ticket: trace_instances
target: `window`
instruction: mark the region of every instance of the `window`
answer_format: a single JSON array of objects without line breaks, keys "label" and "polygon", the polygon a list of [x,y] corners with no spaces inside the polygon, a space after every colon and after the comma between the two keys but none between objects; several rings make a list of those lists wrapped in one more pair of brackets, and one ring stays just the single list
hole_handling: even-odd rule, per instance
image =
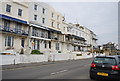
[{"label": "window", "polygon": [[56,43],[56,50],[59,50],[59,43]]},{"label": "window", "polygon": [[69,50],[69,47],[71,46],[67,45],[67,50]]},{"label": "window", "polygon": [[21,40],[21,46],[24,47],[25,41],[25,39],[23,37]]},{"label": "window", "polygon": [[78,31],[76,31],[76,35],[78,35]]},{"label": "window", "polygon": [[76,51],[76,46],[74,46],[74,51]]},{"label": "window", "polygon": [[37,15],[34,15],[34,20],[37,20]]},{"label": "window", "polygon": [[34,10],[37,10],[38,5],[35,4],[34,6]]},{"label": "window", "polygon": [[70,30],[68,26],[67,28],[67,32],[71,31]]},{"label": "window", "polygon": [[45,14],[45,8],[43,8],[43,14]]},{"label": "window", "polygon": [[54,13],[52,13],[52,19],[54,17]]},{"label": "window", "polygon": [[6,36],[5,39],[5,46],[13,46],[14,38],[13,36]]},{"label": "window", "polygon": [[39,40],[35,40],[35,49],[38,50],[39,50]]},{"label": "window", "polygon": [[4,20],[4,27],[10,27],[10,21],[8,20]]},{"label": "window", "polygon": [[17,33],[21,33],[22,24],[20,23],[16,23],[15,30]]},{"label": "window", "polygon": [[44,41],[45,48],[47,48],[47,41]]},{"label": "window", "polygon": [[114,58],[110,58],[104,57],[103,58],[99,57],[94,59],[94,63],[100,63],[98,64],[103,63],[114,65],[116,65],[116,60]]},{"label": "window", "polygon": [[35,36],[36,32],[36,29],[34,27],[32,31],[32,36]]},{"label": "window", "polygon": [[79,36],[81,36],[81,33],[79,33]]},{"label": "window", "polygon": [[41,32],[37,29],[35,28],[33,28],[32,35],[32,36],[36,36],[39,37]]},{"label": "window", "polygon": [[7,4],[6,7],[6,12],[11,12],[11,5]]},{"label": "window", "polygon": [[74,34],[74,29],[73,32]]},{"label": "window", "polygon": [[57,25],[57,28],[59,28],[59,22]]},{"label": "window", "polygon": [[51,42],[49,40],[49,47],[51,50]]},{"label": "window", "polygon": [[10,31],[10,21],[6,20],[4,20],[4,28],[6,31]]},{"label": "window", "polygon": [[57,17],[57,20],[59,20],[59,14]]},{"label": "window", "polygon": [[18,16],[22,16],[22,9],[18,9]]},{"label": "window", "polygon": [[48,39],[51,39],[51,33],[52,32],[48,31]]},{"label": "window", "polygon": [[44,31],[42,29],[41,33],[41,37],[44,38]]},{"label": "window", "polygon": [[52,28],[54,26],[54,22],[52,22],[51,24]]},{"label": "window", "polygon": [[42,22],[44,25],[45,21],[45,18],[42,18]]},{"label": "window", "polygon": [[35,50],[39,50],[39,40],[34,39],[33,42],[34,40],[34,48]]},{"label": "window", "polygon": [[39,40],[37,40],[37,48],[39,51]]},{"label": "window", "polygon": [[66,31],[65,27],[64,26],[64,31]]}]

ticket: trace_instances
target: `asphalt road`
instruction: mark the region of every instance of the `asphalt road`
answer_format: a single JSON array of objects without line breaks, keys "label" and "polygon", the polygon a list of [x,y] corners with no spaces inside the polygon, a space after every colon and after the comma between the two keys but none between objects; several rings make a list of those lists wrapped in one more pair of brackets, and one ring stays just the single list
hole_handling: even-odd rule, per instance
[{"label": "asphalt road", "polygon": [[19,68],[10,70],[6,70],[2,71],[2,78],[5,79],[87,79],[87,81],[92,81],[89,78],[89,72],[90,64],[92,60],[93,59],[83,59],[85,60],[80,60],[68,61],[64,61],[46,65],[35,66],[31,66],[30,68],[30,66],[25,68],[23,67],[24,68]]}]

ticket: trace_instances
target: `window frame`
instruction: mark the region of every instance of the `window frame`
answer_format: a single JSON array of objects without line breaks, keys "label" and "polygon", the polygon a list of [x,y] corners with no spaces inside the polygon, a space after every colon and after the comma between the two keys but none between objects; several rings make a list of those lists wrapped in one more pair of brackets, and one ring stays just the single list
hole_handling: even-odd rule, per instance
[{"label": "window frame", "polygon": [[9,13],[11,12],[11,7],[13,7],[9,4],[6,4],[6,12],[10,12]]},{"label": "window frame", "polygon": [[54,26],[54,22],[52,20],[51,25],[53,28]]},{"label": "window frame", "polygon": [[49,40],[49,49],[51,49],[51,42]]},{"label": "window frame", "polygon": [[22,16],[23,9],[22,11],[22,9],[18,9],[18,16]]},{"label": "window frame", "polygon": [[37,17],[39,16],[35,15],[34,16],[34,20],[37,21]]},{"label": "window frame", "polygon": [[59,20],[59,17],[61,16],[57,15],[57,20]]},{"label": "window frame", "polygon": [[58,22],[57,24],[57,28],[60,28],[60,24]]},{"label": "window frame", "polygon": [[47,48],[47,41],[44,41],[44,48]]},{"label": "window frame", "polygon": [[6,36],[5,39],[5,47],[10,46],[8,47],[13,47],[14,45],[14,37],[12,36]]},{"label": "window frame", "polygon": [[60,43],[57,42],[55,45],[56,45],[55,48],[56,46],[56,50],[60,50]]},{"label": "window frame", "polygon": [[52,19],[54,17],[54,13],[52,11]]},{"label": "window frame", "polygon": [[44,8],[42,8],[42,13],[45,14],[46,9]]},{"label": "window frame", "polygon": [[45,18],[42,18],[42,24],[45,24]]},{"label": "window frame", "polygon": [[38,10],[38,5],[36,4],[34,4],[34,10],[38,11],[36,10]]},{"label": "window frame", "polygon": [[10,26],[11,22],[8,20],[4,20],[4,29],[8,31],[10,31]]}]

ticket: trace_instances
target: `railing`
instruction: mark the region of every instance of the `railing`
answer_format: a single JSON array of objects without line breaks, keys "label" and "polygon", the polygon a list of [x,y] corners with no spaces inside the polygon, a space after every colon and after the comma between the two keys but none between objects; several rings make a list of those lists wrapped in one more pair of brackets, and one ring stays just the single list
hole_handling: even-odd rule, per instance
[{"label": "railing", "polygon": [[54,37],[54,35],[50,34],[52,35],[45,34],[47,33],[42,33],[34,31],[32,32],[32,36],[34,36],[42,38],[53,39],[58,40],[58,37]]},{"label": "railing", "polygon": [[0,26],[0,31],[6,32],[13,33],[21,35],[28,35],[30,33],[27,31],[23,30],[14,28],[2,26]]},{"label": "railing", "polygon": [[46,34],[34,31],[32,32],[32,36],[34,36],[44,38],[50,39],[50,36],[49,38],[47,34],[46,36]]}]

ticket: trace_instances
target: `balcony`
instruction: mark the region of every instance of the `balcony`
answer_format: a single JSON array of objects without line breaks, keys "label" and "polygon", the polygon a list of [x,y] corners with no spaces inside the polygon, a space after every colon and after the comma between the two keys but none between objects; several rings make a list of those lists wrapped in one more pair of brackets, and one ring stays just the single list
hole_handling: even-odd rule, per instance
[{"label": "balcony", "polygon": [[79,41],[71,41],[72,44],[84,46],[86,44]]},{"label": "balcony", "polygon": [[15,28],[8,27],[2,26],[0,26],[0,31],[5,32],[12,33],[20,35],[24,35],[28,36],[29,32],[24,30],[19,29],[19,30]]},{"label": "balcony", "polygon": [[94,34],[92,37],[93,40],[98,40],[98,39]]},{"label": "balcony", "polygon": [[40,31],[37,29],[33,29],[32,34],[32,36],[36,37],[43,38],[50,40],[56,41],[65,42],[62,36],[58,33],[57,34],[49,31]]},{"label": "balcony", "polygon": [[42,38],[51,39],[51,36],[43,32],[35,31],[33,31],[32,34],[32,36],[38,37]]}]

